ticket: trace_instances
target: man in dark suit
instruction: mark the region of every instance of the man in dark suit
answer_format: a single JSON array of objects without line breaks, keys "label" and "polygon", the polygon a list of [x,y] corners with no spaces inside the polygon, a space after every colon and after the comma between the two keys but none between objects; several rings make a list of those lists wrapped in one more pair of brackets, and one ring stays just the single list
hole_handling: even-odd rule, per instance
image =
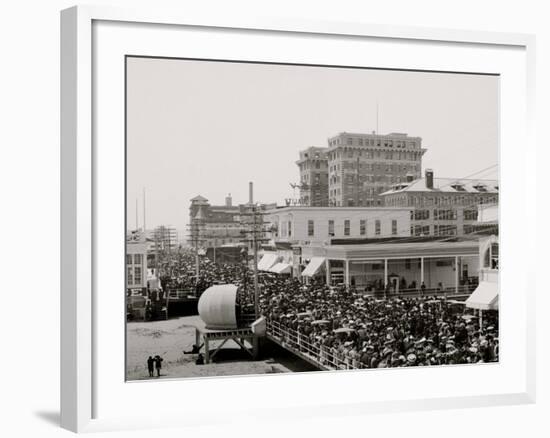
[{"label": "man in dark suit", "polygon": [[156,355],[154,360],[155,364],[155,366],[157,373],[157,377],[161,376],[160,375],[160,371],[162,366],[161,364],[163,360],[164,359],[159,356],[160,355]]},{"label": "man in dark suit", "polygon": [[154,373],[154,360],[150,355],[147,360],[147,363],[149,375],[151,377],[153,377]]}]

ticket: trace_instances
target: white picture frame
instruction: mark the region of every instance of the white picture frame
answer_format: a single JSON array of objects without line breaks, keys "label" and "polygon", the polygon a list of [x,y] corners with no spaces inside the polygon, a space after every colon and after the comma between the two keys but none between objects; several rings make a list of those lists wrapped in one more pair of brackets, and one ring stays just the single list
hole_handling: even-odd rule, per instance
[{"label": "white picture frame", "polygon": [[[306,20],[247,17],[239,13],[229,16],[206,15],[192,11],[133,10],[79,5],[61,12],[61,315],[61,426],[75,432],[198,424],[207,416],[200,417],[200,406],[192,419],[171,412],[162,417],[133,416],[122,409],[119,414],[109,411],[109,415],[98,415],[102,408],[99,400],[105,397],[101,371],[101,333],[97,327],[98,301],[95,297],[100,280],[97,233],[100,221],[98,206],[102,201],[96,182],[102,163],[94,148],[98,135],[93,124],[99,120],[96,90],[98,70],[96,64],[99,37],[93,28],[96,23],[130,24],[134,27],[149,26],[152,32],[180,26],[207,33],[212,30],[237,29],[241,36],[269,32],[300,38],[310,36],[347,36],[351,40],[385,40],[388,44],[433,45],[450,44],[467,48],[482,47],[520,53],[525,62],[521,66],[521,77],[527,80],[520,90],[522,102],[518,114],[526,116],[517,121],[518,132],[505,131],[505,135],[513,136],[522,135],[525,154],[534,153],[536,148],[533,135],[535,37],[528,35],[378,25],[359,23],[320,22]],[[516,375],[515,388],[479,394],[444,395],[418,399],[413,396],[370,399],[357,398],[345,404],[323,404],[313,395],[286,409],[282,407],[279,414],[299,418],[313,416],[350,414],[359,415],[371,412],[394,412],[417,409],[433,409],[528,403],[535,401],[535,351],[534,328],[535,321],[534,298],[536,285],[530,267],[522,265],[509,277],[528,276],[518,301],[525,311],[519,317],[521,334],[521,375]],[[534,248],[536,229],[535,219],[520,211],[506,216],[502,224],[503,254],[506,247],[506,229],[512,229],[515,222],[524,220],[531,226],[518,242],[510,242],[508,251],[513,252],[521,245]],[[518,177],[522,182],[515,190],[509,186],[502,196],[522,197],[526,200],[534,199],[535,173],[519,166]],[[238,384],[257,383],[265,377],[230,378],[198,380],[186,383],[197,391],[202,387],[218,385],[228,391]],[[224,414],[219,406],[210,406],[210,414],[215,413],[218,422],[223,422],[236,413],[263,418],[270,406],[246,412],[238,409]],[[327,373],[325,378],[338,385],[352,377],[346,372],[336,380],[333,373]],[[277,376],[278,382],[289,378],[297,385],[302,376]],[[162,384],[162,391],[169,391],[168,385],[181,385],[182,381]],[[507,171],[502,169],[503,187],[506,187]],[[145,391],[145,385],[130,384]],[[511,333],[504,326],[503,335]]]}]

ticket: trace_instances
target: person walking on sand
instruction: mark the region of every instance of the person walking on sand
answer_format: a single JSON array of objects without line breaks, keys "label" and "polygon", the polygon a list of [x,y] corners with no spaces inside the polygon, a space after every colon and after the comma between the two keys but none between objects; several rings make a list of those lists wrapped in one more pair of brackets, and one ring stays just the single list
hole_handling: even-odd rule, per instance
[{"label": "person walking on sand", "polygon": [[153,377],[154,375],[154,362],[155,362],[151,355],[149,356],[147,360],[147,368],[148,366],[149,377]]},{"label": "person walking on sand", "polygon": [[160,377],[160,371],[162,366],[161,363],[163,360],[164,359],[159,356],[160,355],[156,355],[155,358],[155,366],[157,373],[157,377]]}]

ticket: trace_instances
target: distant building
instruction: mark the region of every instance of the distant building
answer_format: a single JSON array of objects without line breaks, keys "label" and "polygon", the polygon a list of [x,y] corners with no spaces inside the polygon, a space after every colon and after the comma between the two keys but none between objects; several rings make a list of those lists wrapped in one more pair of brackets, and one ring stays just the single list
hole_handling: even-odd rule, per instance
[{"label": "distant building", "polygon": [[154,251],[165,252],[169,253],[175,251],[178,245],[178,235],[176,229],[170,226],[161,225],[155,228],[149,238],[152,242],[152,250]]},{"label": "distant building", "polygon": [[[231,195],[226,196],[224,205],[211,205],[207,199],[199,195],[191,199],[191,204],[189,208],[189,222],[190,226],[189,243],[194,246],[198,238],[198,246],[204,248],[217,247],[225,245],[236,245],[241,244],[243,240],[248,237],[242,233],[248,229],[246,213],[247,213],[248,205],[244,203],[233,207]],[[261,210],[275,207],[275,204],[260,205]]]},{"label": "distant building", "polygon": [[144,234],[138,231],[133,232],[128,234],[126,240],[126,286],[127,290],[145,293],[147,289],[147,243]]},{"label": "distant building", "polygon": [[424,178],[406,181],[396,184],[389,190],[381,194],[385,207],[394,207],[409,208],[411,212],[411,236],[460,236],[475,233],[493,227],[498,227],[498,223],[478,223],[479,206],[485,204],[498,205],[499,188],[497,180],[471,179],[435,178],[432,170],[427,168]]},{"label": "distant building", "polygon": [[317,207],[329,205],[328,186],[328,149],[321,147],[310,147],[299,152],[300,158],[296,163],[298,165],[300,173],[300,197],[299,204],[303,206],[313,206]]},{"label": "distant building", "polygon": [[397,208],[393,207],[385,208],[347,207],[304,207],[294,206],[267,210],[264,219],[271,224],[272,237],[275,242],[282,242],[306,244],[315,242],[322,243],[329,243],[333,239],[344,239],[396,237],[410,236],[410,212],[408,208]]}]

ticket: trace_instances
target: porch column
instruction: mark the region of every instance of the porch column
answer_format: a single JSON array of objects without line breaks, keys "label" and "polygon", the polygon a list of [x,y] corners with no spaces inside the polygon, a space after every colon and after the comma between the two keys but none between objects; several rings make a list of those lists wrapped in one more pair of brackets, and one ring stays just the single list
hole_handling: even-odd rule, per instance
[{"label": "porch column", "polygon": [[344,264],[345,269],[344,276],[344,283],[346,287],[348,287],[350,283],[349,272],[349,260],[345,260]]},{"label": "porch column", "polygon": [[424,281],[424,257],[421,257],[420,260],[421,260],[420,275],[420,286]]},{"label": "porch column", "polygon": [[329,285],[330,285],[331,280],[330,265],[330,260],[327,258],[325,261],[326,280],[326,284]]},{"label": "porch column", "polygon": [[459,257],[457,256],[455,256],[455,293],[458,294],[459,290]]},{"label": "porch column", "polygon": [[384,259],[384,287],[386,287],[388,283],[388,259]]}]

